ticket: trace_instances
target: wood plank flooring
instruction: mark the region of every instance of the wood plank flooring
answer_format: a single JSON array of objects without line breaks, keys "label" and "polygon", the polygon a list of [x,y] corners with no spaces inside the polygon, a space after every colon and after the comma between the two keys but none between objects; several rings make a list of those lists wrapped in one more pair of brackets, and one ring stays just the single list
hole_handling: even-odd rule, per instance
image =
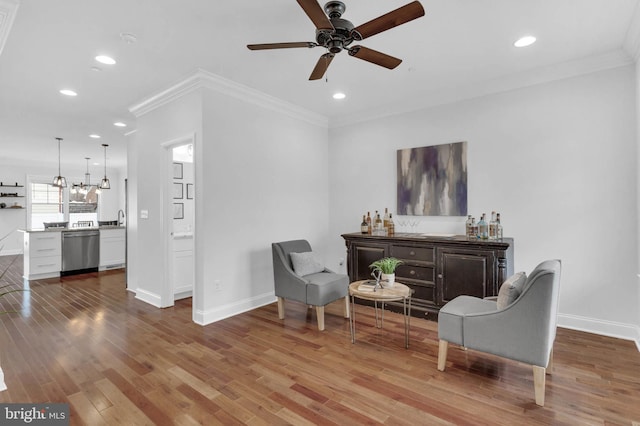
[{"label": "wood plank flooring", "polygon": [[[405,349],[402,316],[386,312],[383,330],[374,328],[373,308],[357,305],[357,344],[350,342],[349,323],[342,316],[342,302],[329,305],[325,311],[326,331],[317,332],[315,311],[296,303],[286,303],[286,320],[278,320],[276,303],[203,327],[192,323],[190,299],[178,302],[175,307],[160,310],[137,300],[125,290],[124,275],[120,270],[29,282],[29,291],[0,298],[0,310],[16,310],[20,313],[0,315],[0,362],[8,389],[0,393],[0,402],[69,402],[72,425],[231,425],[235,424],[264,425],[292,424],[348,425],[371,424],[406,425],[470,424],[513,425],[581,424],[592,425],[640,425],[640,354],[632,342],[559,328],[554,350],[555,358],[554,374],[547,377],[545,408],[534,404],[532,367],[450,345],[446,372],[436,370],[438,346],[436,322],[412,318],[409,350]],[[18,259],[3,280],[18,288],[22,287],[22,259]],[[0,270],[11,260],[13,256],[0,257]]]}]

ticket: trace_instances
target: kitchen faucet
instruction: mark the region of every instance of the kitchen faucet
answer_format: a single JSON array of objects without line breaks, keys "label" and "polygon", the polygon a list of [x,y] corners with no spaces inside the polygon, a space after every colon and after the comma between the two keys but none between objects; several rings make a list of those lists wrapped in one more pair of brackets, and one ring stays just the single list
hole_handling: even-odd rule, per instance
[{"label": "kitchen faucet", "polygon": [[[118,210],[117,222],[118,226],[124,225],[123,224],[123,220],[125,216],[124,211],[120,209],[121,210]],[[122,214],[122,218],[121,220],[121,216]]]}]

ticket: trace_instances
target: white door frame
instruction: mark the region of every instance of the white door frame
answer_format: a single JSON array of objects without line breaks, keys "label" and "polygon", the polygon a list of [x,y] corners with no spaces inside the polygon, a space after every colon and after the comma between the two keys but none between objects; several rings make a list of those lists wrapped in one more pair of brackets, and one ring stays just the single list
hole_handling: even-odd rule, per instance
[{"label": "white door frame", "polygon": [[[174,270],[173,259],[173,148],[177,146],[192,144],[194,148],[194,177],[195,175],[195,146],[196,140],[195,133],[191,133],[184,136],[164,142],[160,144],[163,149],[164,177],[164,183],[162,186],[162,204],[163,208],[162,223],[162,228],[164,244],[163,256],[164,264],[164,274],[161,293],[161,307],[169,307],[174,305],[173,282],[173,274]],[[194,221],[193,233],[194,235],[193,254],[193,270],[196,271],[196,221]],[[196,305],[196,294],[195,287],[198,283],[194,278],[194,287],[192,291],[192,310]],[[198,201],[194,195],[194,210]]]}]

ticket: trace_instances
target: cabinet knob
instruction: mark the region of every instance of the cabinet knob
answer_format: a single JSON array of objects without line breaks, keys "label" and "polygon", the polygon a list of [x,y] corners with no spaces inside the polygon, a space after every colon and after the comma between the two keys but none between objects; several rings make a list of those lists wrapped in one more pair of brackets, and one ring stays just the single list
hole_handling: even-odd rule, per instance
[{"label": "cabinet knob", "polygon": [[409,254],[412,256],[415,256],[415,251],[411,251]]},{"label": "cabinet knob", "polygon": [[443,278],[443,274],[438,274],[438,278],[441,279]]},{"label": "cabinet knob", "polygon": [[416,274],[415,270],[411,270],[410,273],[410,275],[415,275]]}]

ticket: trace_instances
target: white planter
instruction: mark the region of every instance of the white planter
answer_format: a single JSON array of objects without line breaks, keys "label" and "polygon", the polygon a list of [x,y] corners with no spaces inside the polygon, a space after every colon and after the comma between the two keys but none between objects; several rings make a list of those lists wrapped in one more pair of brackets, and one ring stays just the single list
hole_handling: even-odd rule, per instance
[{"label": "white planter", "polygon": [[393,287],[395,283],[395,273],[391,274],[385,274],[383,273],[381,277],[381,278],[383,282],[383,287]]}]

